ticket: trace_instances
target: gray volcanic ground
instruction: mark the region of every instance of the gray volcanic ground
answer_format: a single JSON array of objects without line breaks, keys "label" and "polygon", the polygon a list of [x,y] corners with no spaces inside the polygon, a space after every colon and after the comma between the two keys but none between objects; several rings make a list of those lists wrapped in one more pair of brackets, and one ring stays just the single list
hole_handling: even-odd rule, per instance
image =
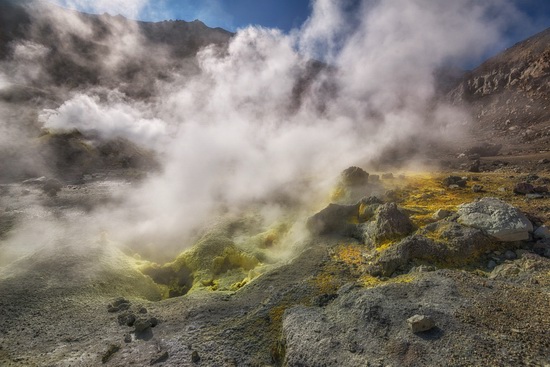
[{"label": "gray volcanic ground", "polygon": [[[41,1],[0,0],[0,365],[5,366],[395,366],[550,365],[550,231],[545,225],[550,219],[550,155],[548,148],[550,54],[547,29],[467,72],[449,66],[466,64],[502,47],[507,29],[525,27],[527,18],[509,1],[359,1],[354,9],[326,0],[312,1],[312,14],[302,27],[289,33],[253,26],[232,33],[194,21],[137,22],[120,16],[83,14]],[[137,10],[147,2],[134,3]]]}]

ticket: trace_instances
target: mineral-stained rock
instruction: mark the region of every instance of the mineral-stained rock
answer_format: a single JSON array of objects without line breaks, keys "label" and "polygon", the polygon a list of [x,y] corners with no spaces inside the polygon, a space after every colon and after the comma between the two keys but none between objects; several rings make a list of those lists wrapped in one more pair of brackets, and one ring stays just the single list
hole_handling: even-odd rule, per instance
[{"label": "mineral-stained rock", "polygon": [[495,267],[489,276],[490,279],[494,279],[498,278],[515,276],[516,275],[520,273],[521,271],[520,267],[516,264],[512,263],[506,263]]},{"label": "mineral-stained rock", "polygon": [[429,316],[421,315],[415,315],[408,319],[407,318],[407,322],[409,326],[409,327],[413,333],[417,333],[426,331],[430,330],[436,326],[435,321],[431,318]]},{"label": "mineral-stained rock", "polygon": [[345,236],[350,236],[354,234],[356,230],[356,226],[351,220],[358,215],[359,205],[348,205],[330,204],[326,208],[309,218],[306,225],[311,234],[316,235],[320,235],[335,234]]},{"label": "mineral-stained rock", "polygon": [[353,166],[348,168],[341,173],[341,179],[342,183],[346,186],[362,186],[368,184],[369,174],[365,171],[358,167]]},{"label": "mineral-stained rock", "polygon": [[387,203],[379,207],[373,220],[363,225],[363,235],[365,243],[371,244],[375,244],[385,240],[398,239],[410,234],[415,227],[406,214],[400,211],[395,203]]},{"label": "mineral-stained rock", "polygon": [[408,264],[414,261],[437,263],[454,266],[464,263],[467,259],[478,256],[495,247],[495,241],[478,229],[467,227],[454,222],[437,222],[422,229],[419,233],[407,237],[380,254],[380,256],[367,267],[367,271],[373,276],[391,276],[397,269],[407,270]]},{"label": "mineral-stained rock", "polygon": [[477,228],[500,241],[506,242],[511,241],[521,241],[529,239],[529,232],[533,232],[533,224],[518,209],[496,198],[484,198],[478,201],[468,204],[464,204],[459,207],[458,213],[459,215],[458,222],[466,226]]}]

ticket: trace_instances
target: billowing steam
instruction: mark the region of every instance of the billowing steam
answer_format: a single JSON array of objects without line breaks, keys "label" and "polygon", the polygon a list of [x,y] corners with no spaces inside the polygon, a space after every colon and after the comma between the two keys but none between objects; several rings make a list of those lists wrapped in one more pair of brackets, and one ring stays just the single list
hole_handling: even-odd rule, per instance
[{"label": "billowing steam", "polygon": [[[507,0],[478,1],[472,0],[455,1],[409,0],[345,1],[317,0],[312,2],[312,14],[303,27],[286,34],[278,30],[250,27],[238,31],[227,48],[211,46],[201,50],[194,61],[197,72],[170,71],[170,77],[151,86],[152,95],[145,100],[130,98],[122,90],[99,95],[96,89],[80,90],[52,109],[44,109],[40,118],[44,127],[56,131],[92,132],[104,138],[123,137],[155,150],[163,162],[163,169],[126,194],[118,205],[92,214],[98,227],[107,230],[112,238],[128,244],[135,242],[154,244],[161,252],[164,246],[175,246],[180,250],[187,246],[194,231],[213,222],[219,214],[238,214],[252,206],[260,207],[267,225],[287,211],[315,207],[314,201],[330,186],[335,174],[353,164],[365,165],[381,159],[397,145],[406,146],[413,152],[421,152],[424,145],[455,137],[467,115],[439,99],[434,78],[436,69],[476,58],[500,40],[504,23],[510,20],[513,8]],[[107,75],[129,57],[150,55],[137,27],[123,28],[113,20],[113,33],[101,41],[109,47],[100,67]],[[147,6],[144,1],[100,1],[94,11],[109,5],[112,11],[138,15]],[[56,19],[58,26],[84,35],[92,31],[90,24],[76,15],[68,20]],[[27,60],[26,54],[47,52],[36,46],[27,44],[18,57]],[[168,58],[168,52],[158,52],[155,57]]]}]

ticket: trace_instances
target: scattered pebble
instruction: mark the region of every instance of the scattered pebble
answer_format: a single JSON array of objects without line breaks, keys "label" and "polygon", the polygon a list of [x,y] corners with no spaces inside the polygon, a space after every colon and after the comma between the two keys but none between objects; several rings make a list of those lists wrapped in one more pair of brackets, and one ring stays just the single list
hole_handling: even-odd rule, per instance
[{"label": "scattered pebble", "polygon": [[505,252],[504,257],[508,260],[513,260],[517,258],[516,252],[509,250]]},{"label": "scattered pebble", "polygon": [[119,345],[111,344],[106,352],[103,354],[102,359],[102,363],[104,364],[108,362],[112,357],[114,354],[120,350],[120,346]]},{"label": "scattered pebble", "polygon": [[169,355],[167,351],[162,351],[164,352],[160,352],[158,355],[151,359],[150,364],[151,365],[155,365],[155,364],[164,362],[169,359]]},{"label": "scattered pebble", "polygon": [[481,185],[473,185],[472,187],[472,191],[475,193],[479,193],[483,191],[483,186]]},{"label": "scattered pebble", "polygon": [[545,226],[540,226],[535,230],[533,234],[536,239],[545,239],[550,238],[550,230]]},{"label": "scattered pebble", "polygon": [[520,195],[525,195],[534,193],[534,191],[535,187],[531,184],[527,182],[519,182],[514,188],[514,193]]},{"label": "scattered pebble", "polygon": [[444,219],[450,216],[451,216],[452,212],[442,209],[440,209],[436,211],[433,216],[433,219],[440,220]]},{"label": "scattered pebble", "polygon": [[193,363],[196,363],[200,362],[200,358],[201,359],[198,352],[197,351],[193,351],[191,357]]},{"label": "scattered pebble", "polygon": [[130,301],[126,299],[122,298],[117,298],[107,306],[108,312],[114,313],[116,312],[123,311],[129,309],[130,305]]},{"label": "scattered pebble", "polygon": [[137,333],[140,333],[152,327],[152,324],[150,319],[139,318],[135,320],[134,327],[135,329],[133,330]]},{"label": "scattered pebble", "polygon": [[422,315],[415,315],[413,316],[407,320],[407,322],[410,328],[413,333],[417,333],[426,331],[430,330],[436,326],[436,325],[433,319],[428,316]]}]

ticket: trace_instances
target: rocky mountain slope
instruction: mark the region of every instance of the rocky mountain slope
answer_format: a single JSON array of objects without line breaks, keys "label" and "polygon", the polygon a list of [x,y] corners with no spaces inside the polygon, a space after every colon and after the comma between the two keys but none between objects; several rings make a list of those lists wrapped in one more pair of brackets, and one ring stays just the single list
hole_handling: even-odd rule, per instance
[{"label": "rocky mountain slope", "polygon": [[464,105],[471,110],[474,121],[472,128],[473,136],[477,136],[480,141],[494,141],[500,139],[511,150],[517,149],[527,151],[546,150],[550,149],[550,28],[526,40],[519,43],[490,59],[472,71],[467,73],[449,95],[453,102],[459,105]]},{"label": "rocky mountain slope", "polygon": [[[120,88],[120,85],[129,84],[125,92],[134,95],[150,95],[155,80],[168,78],[171,69],[180,69],[192,59],[200,48],[212,44],[226,44],[232,34],[220,28],[211,29],[198,20],[192,22],[178,21],[167,21],[158,23],[133,21],[120,16],[83,14],[57,7],[41,1],[29,1],[23,2],[4,0],[0,4],[0,58],[5,60],[17,56],[19,46],[27,46],[37,50],[35,57],[43,57],[44,64],[40,74],[30,80],[33,87],[50,89],[53,85],[71,88],[95,85]],[[46,57],[40,54],[40,50],[47,52]],[[65,23],[59,22],[63,18]]]}]

